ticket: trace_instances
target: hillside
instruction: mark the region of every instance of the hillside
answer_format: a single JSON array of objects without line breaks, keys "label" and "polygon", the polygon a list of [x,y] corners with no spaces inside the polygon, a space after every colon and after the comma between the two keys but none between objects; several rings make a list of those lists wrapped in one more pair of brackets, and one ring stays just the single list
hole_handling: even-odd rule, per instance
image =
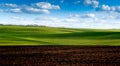
[{"label": "hillside", "polygon": [[120,30],[113,30],[97,29],[80,29],[64,28],[60,28],[44,27],[40,27],[36,26],[38,27],[32,26],[0,26],[0,45],[5,45],[3,46],[12,45],[96,45],[94,46],[99,45],[117,46],[120,45]]}]

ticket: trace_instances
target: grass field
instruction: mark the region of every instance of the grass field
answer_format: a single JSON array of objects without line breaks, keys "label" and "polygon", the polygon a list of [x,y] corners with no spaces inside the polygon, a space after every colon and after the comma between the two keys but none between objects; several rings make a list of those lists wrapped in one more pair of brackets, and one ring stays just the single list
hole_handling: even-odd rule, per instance
[{"label": "grass field", "polygon": [[82,45],[80,46],[84,45],[91,46],[95,45],[96,47],[96,45],[100,46],[102,45],[107,46],[105,45],[110,46],[120,46],[120,30],[113,30],[97,29],[80,29],[64,28],[58,28],[46,27],[42,27],[26,26],[0,26],[0,45],[6,46],[11,45]]}]

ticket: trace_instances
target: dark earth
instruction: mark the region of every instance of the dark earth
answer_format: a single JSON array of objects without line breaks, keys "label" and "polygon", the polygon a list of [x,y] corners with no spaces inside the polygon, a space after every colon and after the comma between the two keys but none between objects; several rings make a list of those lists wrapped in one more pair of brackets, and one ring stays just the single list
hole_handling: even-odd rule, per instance
[{"label": "dark earth", "polygon": [[96,46],[92,47],[94,46],[89,47],[85,46],[8,46],[10,47],[6,46],[7,47],[2,46],[1,48],[0,46],[0,66],[30,66],[120,66],[120,47],[111,47],[113,46],[109,47],[105,46],[103,48],[102,46],[94,47]]}]

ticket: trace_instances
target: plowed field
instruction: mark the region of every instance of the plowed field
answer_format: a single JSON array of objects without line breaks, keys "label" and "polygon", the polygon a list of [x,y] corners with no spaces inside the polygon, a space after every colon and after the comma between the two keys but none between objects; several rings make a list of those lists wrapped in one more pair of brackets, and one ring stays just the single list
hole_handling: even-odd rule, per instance
[{"label": "plowed field", "polygon": [[119,66],[120,64],[120,47],[103,47],[101,46],[97,47],[93,47],[77,46],[28,46],[30,47],[26,46],[12,46],[10,47],[0,47],[0,65],[17,66]]}]

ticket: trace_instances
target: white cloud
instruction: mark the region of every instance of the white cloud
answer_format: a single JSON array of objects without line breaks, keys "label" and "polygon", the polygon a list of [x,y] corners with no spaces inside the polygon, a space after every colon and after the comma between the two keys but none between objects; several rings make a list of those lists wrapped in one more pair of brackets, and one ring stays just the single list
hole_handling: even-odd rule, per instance
[{"label": "white cloud", "polygon": [[87,16],[91,18],[95,18],[95,14],[87,14]]},{"label": "white cloud", "polygon": [[26,9],[25,7],[25,10],[31,13],[42,13],[49,14],[50,12],[48,10],[44,9],[40,9],[31,7],[27,7]]},{"label": "white cloud", "polygon": [[22,12],[20,8],[16,8],[14,9],[10,9],[11,12],[19,13]]},{"label": "white cloud", "polygon": [[117,6],[116,10],[120,11],[120,6]]},{"label": "white cloud", "polygon": [[87,5],[91,6],[95,8],[97,8],[99,4],[100,3],[96,0],[84,0],[84,4]]},{"label": "white cloud", "polygon": [[111,11],[116,12],[120,12],[120,6],[112,6],[106,5],[102,5],[102,6],[98,8],[98,10],[107,11],[113,12]]},{"label": "white cloud", "polygon": [[116,11],[116,8],[115,7],[111,7],[112,12],[113,11]]},{"label": "white cloud", "polygon": [[9,3],[4,3],[6,4],[0,4],[1,7],[14,7],[12,8],[17,7],[18,7],[18,5]]},{"label": "white cloud", "polygon": [[57,10],[61,8],[57,5],[53,5],[47,2],[38,2],[40,3],[36,3],[36,6],[40,7],[38,8],[47,9],[53,9]]},{"label": "white cloud", "polygon": [[79,19],[77,18],[67,18],[63,21],[68,22],[79,22]]},{"label": "white cloud", "polygon": [[[110,11],[111,9],[111,7],[107,5],[102,5],[101,9],[106,11]],[[114,8],[113,6],[112,8]]]},{"label": "white cloud", "polygon": [[93,2],[92,0],[92,4],[94,8],[98,7],[99,3],[99,2],[94,0]]},{"label": "white cloud", "polygon": [[[59,10],[60,8],[60,6],[58,5],[53,5],[47,2],[37,2],[39,3],[35,3],[30,5],[19,5],[8,3],[4,4],[0,4],[1,7],[5,7],[0,9],[2,10],[0,11],[6,12],[8,12],[21,13],[19,12],[24,13],[38,13],[43,14],[41,13],[45,14],[49,14],[50,12],[50,10]],[[5,8],[7,9],[4,9]]]},{"label": "white cloud", "polygon": [[92,4],[91,0],[84,0],[84,4],[87,5],[91,5]]},{"label": "white cloud", "polygon": [[[113,14],[115,13],[111,14],[111,16],[108,14],[104,14],[103,12],[99,13],[101,12],[97,13],[90,13],[86,15],[92,18],[85,19],[87,18],[75,17],[68,18],[66,15],[66,17],[62,17],[48,16],[44,16],[46,15],[42,16],[43,15],[36,16],[32,16],[31,14],[27,14],[26,16],[18,15],[11,15],[13,16],[12,18],[6,17],[4,18],[6,18],[4,21],[3,17],[0,17],[2,20],[0,22],[2,24],[8,24],[23,25],[35,25],[33,24],[45,26],[60,27],[75,28],[95,28],[93,29],[98,28],[103,28],[101,29],[111,28],[116,28],[116,29],[120,28],[120,21],[119,23],[120,19],[116,20],[117,19],[111,19],[113,18],[115,14]],[[102,19],[101,16],[110,17],[108,18]],[[93,17],[97,18],[97,20],[94,20]],[[116,13],[117,16],[119,16],[120,14],[118,14]],[[25,17],[27,16],[31,16],[33,17]],[[76,14],[79,15],[83,15],[81,14]],[[0,16],[4,16],[2,15],[0,15]]]}]

